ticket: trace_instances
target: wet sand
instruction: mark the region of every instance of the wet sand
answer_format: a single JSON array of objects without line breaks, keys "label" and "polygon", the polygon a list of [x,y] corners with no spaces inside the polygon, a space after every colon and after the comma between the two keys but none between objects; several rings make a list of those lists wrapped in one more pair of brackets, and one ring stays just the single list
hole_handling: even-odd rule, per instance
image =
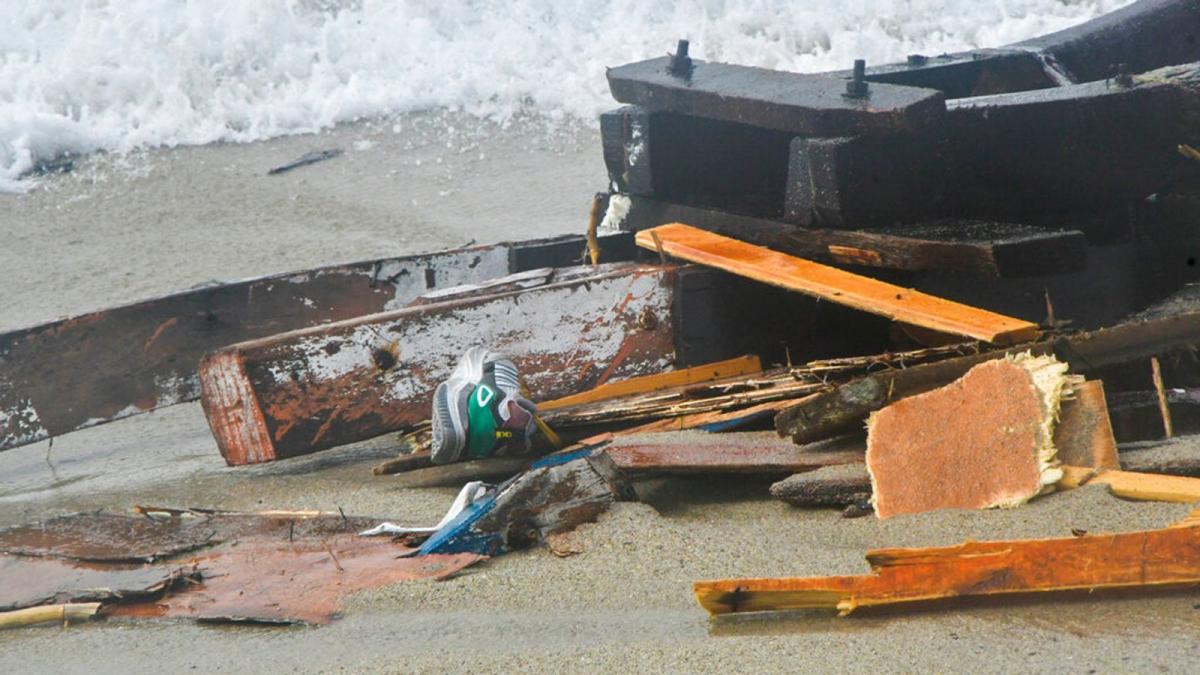
[{"label": "wet sand", "polygon": [[[710,621],[691,596],[690,582],[700,578],[865,573],[864,551],[871,547],[951,544],[969,538],[1066,536],[1073,527],[1099,533],[1162,526],[1185,515],[1186,506],[1122,502],[1093,487],[1047,497],[1009,511],[950,512],[892,519],[843,519],[833,510],[798,510],[766,498],[766,481],[746,480],[650,480],[637,486],[643,503],[624,504],[578,534],[585,553],[562,560],[539,548],[486,562],[449,581],[406,583],[354,596],[340,621],[323,628],[220,627],[181,622],[106,622],[62,628],[47,626],[0,632],[0,672],[122,672],[231,671],[469,672],[954,671],[1188,671],[1199,650],[1200,592],[956,606],[948,609],[837,619],[823,612]],[[161,150],[130,158],[95,157],[29,196],[0,195],[0,228],[9,244],[0,251],[6,281],[0,295],[0,327],[12,328],[220,279],[254,276],[348,260],[582,230],[591,194],[605,184],[597,135],[589,129],[547,133],[520,125],[505,130],[439,114],[392,121],[342,127],[331,133],[245,145]],[[140,503],[230,508],[322,508],[419,524],[437,521],[456,489],[406,489],[368,469],[394,452],[389,438],[266,466],[232,469],[223,466],[197,404],[186,404],[0,453],[0,526],[96,507],[123,510]],[[275,177],[264,171],[314,149],[343,147],[345,156]]]}]

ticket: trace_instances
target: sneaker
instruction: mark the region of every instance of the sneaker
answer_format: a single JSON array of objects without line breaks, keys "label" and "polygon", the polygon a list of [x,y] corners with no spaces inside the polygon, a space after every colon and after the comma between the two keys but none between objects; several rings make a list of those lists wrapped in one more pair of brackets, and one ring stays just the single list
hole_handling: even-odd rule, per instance
[{"label": "sneaker", "polygon": [[536,429],[534,404],[522,396],[518,372],[512,361],[480,347],[472,347],[463,355],[451,376],[436,388],[433,401],[432,424],[432,461],[438,465],[471,459],[527,453]]}]

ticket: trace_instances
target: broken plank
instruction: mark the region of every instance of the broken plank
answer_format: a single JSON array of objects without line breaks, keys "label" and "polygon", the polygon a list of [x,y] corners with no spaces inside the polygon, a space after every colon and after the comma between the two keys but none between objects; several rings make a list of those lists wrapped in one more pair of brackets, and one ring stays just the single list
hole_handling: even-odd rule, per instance
[{"label": "broken plank", "polygon": [[665,388],[690,385],[720,379],[754,374],[762,372],[762,366],[758,356],[747,355],[727,360],[689,368],[605,383],[591,390],[537,404],[538,411],[547,411],[627,395],[651,392]]},{"label": "broken plank", "polygon": [[782,442],[770,432],[746,432],[718,434],[694,431],[615,436],[603,450],[618,468],[628,475],[683,474],[752,474],[785,475],[832,465],[863,462],[862,449],[832,449],[823,451],[800,448],[790,443]]},{"label": "broken plank", "polygon": [[628,200],[628,207],[621,221],[622,229],[639,231],[674,222],[684,222],[699,228],[777,251],[823,263],[909,271],[959,272],[985,278],[1010,278],[1079,271],[1087,265],[1086,239],[1081,231],[1047,229],[1019,224],[965,220],[941,220],[885,230],[866,231],[810,229],[787,223],[664,201],[637,195],[612,194],[605,198]]},{"label": "broken plank", "polygon": [[1056,459],[1064,464],[1080,466],[1120,469],[1120,461],[1106,402],[1103,384],[1100,380],[1091,380],[1076,386],[1071,399],[1063,401],[1063,407],[1054,432],[1054,445],[1057,450]]},{"label": "broken plank", "polygon": [[698,602],[711,614],[820,608],[837,609],[842,616],[864,607],[905,604],[963,597],[1130,588],[1169,588],[1200,584],[1200,527],[1191,519],[1171,528],[1118,534],[1101,534],[1057,539],[969,542],[952,547],[873,550],[866,555],[873,574],[853,576],[698,581],[693,586]]},{"label": "broken plank", "polygon": [[1156,501],[1190,503],[1200,501],[1200,478],[1143,473],[1110,469],[1098,469],[1062,465],[1063,478],[1058,484],[1059,489],[1071,489],[1090,484],[1105,484],[1114,496],[1139,501]]},{"label": "broken plank", "polygon": [[792,73],[767,69],[692,60],[688,76],[680,77],[668,72],[669,56],[609,68],[607,76],[613,97],[619,102],[638,105],[651,111],[661,111],[708,118],[810,136],[874,135],[919,131],[935,127],[945,116],[944,97],[940,91],[885,84],[871,84],[869,98],[846,98],[846,81],[835,77]]},{"label": "broken plank", "polygon": [[230,465],[270,461],[310,453],[408,427],[429,419],[433,389],[449,375],[463,351],[478,343],[513,358],[535,398],[555,398],[595,387],[613,377],[629,377],[663,370],[674,360],[672,308],[675,271],[671,266],[603,265],[591,276],[524,291],[477,297],[384,313],[239,344],[210,354],[201,364],[202,404],[222,454]]},{"label": "broken plank", "polygon": [[1188,312],[1145,321],[1135,321],[1087,333],[1010,349],[964,356],[864,377],[811,397],[784,410],[776,418],[776,428],[781,435],[791,435],[796,443],[808,443],[861,427],[869,414],[893,401],[944,385],[962,376],[972,367],[985,361],[1024,351],[1037,355],[1054,354],[1071,365],[1071,372],[1084,374],[1105,366],[1141,359],[1200,342],[1200,312]]},{"label": "broken plank", "polygon": [[[195,366],[204,354],[230,344],[375,313],[400,309],[429,291],[555,264],[563,246],[583,251],[584,237],[573,236],[482,246],[343,264],[222,284],[208,284],[177,293],[0,334],[0,451],[197,398],[201,389]],[[605,260],[616,262],[632,257],[632,235],[618,234],[599,237]]]},{"label": "broken plank", "polygon": [[654,250],[656,236],[666,253],[685,260],[713,267],[761,282],[800,292],[892,319],[943,332],[966,336],[996,344],[1014,344],[1035,339],[1040,333],[1037,326],[1028,322],[953,302],[803,259],[776,252],[675,222],[638,233],[635,239],[640,246]]}]

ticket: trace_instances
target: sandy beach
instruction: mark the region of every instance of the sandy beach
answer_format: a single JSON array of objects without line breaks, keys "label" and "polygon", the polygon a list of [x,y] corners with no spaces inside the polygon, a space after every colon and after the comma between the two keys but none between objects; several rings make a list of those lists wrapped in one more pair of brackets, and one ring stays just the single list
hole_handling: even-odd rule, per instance
[{"label": "sandy beach", "polygon": [[[761,479],[677,479],[639,483],[640,503],[623,504],[578,533],[585,552],[563,560],[540,548],[485,562],[446,582],[410,582],[356,595],[340,619],[327,627],[229,627],[180,622],[100,622],[63,628],[48,626],[0,632],[0,672],[246,672],[639,672],[1188,671],[1199,649],[1200,592],[984,604],[840,619],[823,613],[710,621],[691,596],[691,582],[701,578],[862,573],[866,548],[950,544],[966,539],[1066,536],[1074,529],[1108,533],[1164,526],[1188,513],[1185,506],[1123,502],[1094,487],[1053,495],[1014,510],[937,513],[889,520],[841,518],[835,510],[799,510],[769,499]],[[9,329],[202,284],[352,260],[583,230],[591,196],[605,181],[596,131],[518,123],[505,128],[445,113],[342,126],[329,133],[246,144],[155,150],[128,156],[95,155],[27,195],[0,195],[1,327]],[[142,503],[234,509],[318,508],[420,524],[437,521],[457,489],[404,489],[369,468],[396,451],[388,438],[264,466],[231,469],[221,461],[198,404],[185,404],[0,453],[0,527],[87,509],[125,510]],[[308,151],[336,147],[346,151],[338,158],[273,177],[265,172]]]}]

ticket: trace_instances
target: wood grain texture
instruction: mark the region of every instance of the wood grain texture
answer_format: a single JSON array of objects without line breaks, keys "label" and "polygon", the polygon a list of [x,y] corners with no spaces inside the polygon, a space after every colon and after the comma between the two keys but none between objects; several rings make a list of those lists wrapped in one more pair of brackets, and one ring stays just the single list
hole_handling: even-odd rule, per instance
[{"label": "wood grain texture", "polygon": [[637,244],[652,251],[656,249],[653,237],[657,235],[665,252],[672,256],[716,268],[761,282],[807,294],[892,319],[947,333],[961,335],[996,344],[1014,344],[1035,339],[1039,334],[1039,328],[1031,323],[953,302],[803,259],[776,252],[679,223],[673,223],[637,233]]},{"label": "wood grain texture", "polygon": [[651,392],[666,388],[691,385],[726,378],[751,375],[762,371],[761,361],[755,355],[748,355],[695,367],[632,378],[606,383],[588,391],[548,401],[538,402],[538,411],[547,411],[622,396]]},{"label": "wood grain texture", "polygon": [[582,391],[616,377],[636,376],[661,371],[674,361],[672,308],[674,267],[624,265],[604,266],[588,276],[529,290],[468,298],[383,313],[235,345],[209,355],[201,364],[202,403],[221,452],[229,464],[253,463],[300,455],[402,429],[429,419],[433,389],[449,375],[461,354],[478,344],[512,357],[536,398],[552,398]]},{"label": "wood grain texture", "polygon": [[1110,469],[1099,469],[1063,465],[1063,478],[1058,484],[1059,489],[1071,489],[1090,484],[1106,485],[1113,495],[1130,500],[1192,503],[1200,501],[1200,478],[1143,473]]},{"label": "wood grain texture", "polygon": [[873,569],[870,575],[798,578],[736,579],[696,582],[693,589],[700,604],[712,614],[816,608],[836,609],[843,616],[863,607],[916,603],[950,598],[1126,588],[1167,588],[1200,584],[1200,526],[1191,518],[1173,528],[1116,534],[1101,534],[1057,539],[973,542],[940,548],[881,549],[868,552],[867,559]]}]

